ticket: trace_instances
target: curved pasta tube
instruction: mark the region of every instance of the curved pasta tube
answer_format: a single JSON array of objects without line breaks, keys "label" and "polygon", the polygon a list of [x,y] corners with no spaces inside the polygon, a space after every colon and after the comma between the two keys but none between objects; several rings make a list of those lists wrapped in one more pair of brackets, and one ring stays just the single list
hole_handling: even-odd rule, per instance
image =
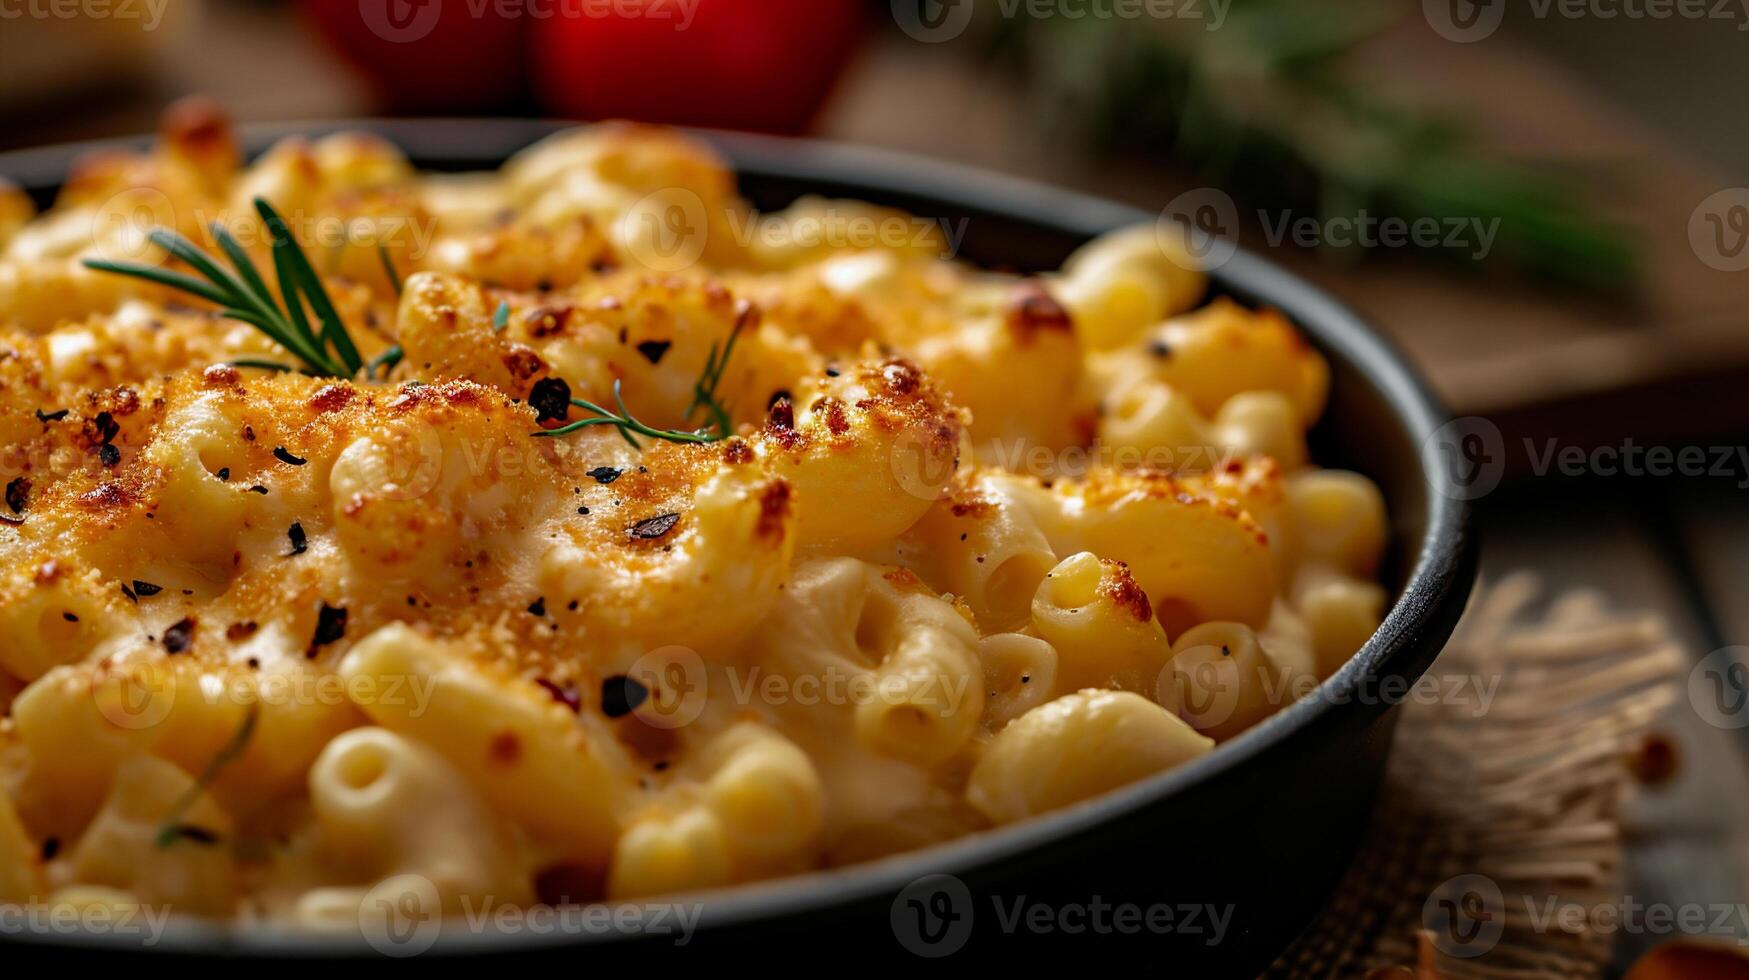
[{"label": "curved pasta tube", "polygon": [[144,455],[165,474],[156,518],[169,533],[177,535],[179,554],[214,571],[210,575],[224,581],[232,570],[232,559],[247,516],[248,501],[239,488],[222,481],[214,474],[227,469],[246,473],[249,459],[243,424],[227,411],[225,394],[207,390],[168,411]]},{"label": "curved pasta tube", "polygon": [[84,660],[121,630],[124,617],[112,588],[106,588],[95,569],[81,575],[63,571],[45,580],[43,576],[15,577],[0,586],[0,635],[6,638],[0,645],[0,671],[28,682],[38,679],[57,666]]},{"label": "curved pasta tube", "polygon": [[1055,689],[1060,695],[1087,688],[1115,689],[1151,694],[1161,671],[1171,655],[1171,646],[1147,598],[1121,561],[1103,560],[1086,551],[1067,557],[1052,570],[1038,588],[1032,603],[1032,628],[1057,651]]},{"label": "curved pasta tube", "polygon": [[486,671],[406,626],[395,623],[364,638],[341,661],[339,674],[349,681],[364,679],[381,687],[397,678],[427,678],[432,696],[421,712],[412,704],[381,701],[359,706],[378,725],[431,746],[470,779],[494,807],[570,857],[603,864],[617,836],[617,813],[631,781],[626,760],[610,736],[569,711],[531,682]]},{"label": "curved pasta tube", "polygon": [[1163,234],[1151,223],[1113,232],[1086,244],[1066,261],[1059,291],[1074,316],[1075,325],[1084,345],[1093,350],[1108,350],[1134,341],[1143,331],[1165,318],[1193,308],[1207,290],[1207,278],[1197,262],[1184,252],[1179,236]]},{"label": "curved pasta tube", "polygon": [[1220,496],[1195,492],[1197,487],[1156,472],[1118,473],[1096,468],[1083,484],[1057,483],[1054,500],[1064,511],[1059,520],[1044,523],[1062,528],[1052,540],[1059,553],[1085,551],[1124,562],[1151,601],[1162,625],[1172,637],[1199,622],[1231,620],[1259,626],[1266,622],[1275,592],[1275,572],[1267,533],[1247,511]]},{"label": "curved pasta tube", "polygon": [[457,911],[460,897],[490,898],[497,901],[523,902],[532,897],[526,877],[520,880],[496,823],[461,773],[435,751],[383,728],[360,728],[334,738],[308,772],[309,792],[325,846],[350,869],[361,870],[375,879],[408,872],[421,875],[435,886],[447,909]]},{"label": "curved pasta tube", "polygon": [[822,386],[821,393],[796,409],[792,423],[781,418],[768,424],[757,443],[759,454],[794,486],[801,553],[867,553],[889,543],[918,521],[947,486],[958,465],[963,416],[913,364],[899,359],[877,365],[864,365]]},{"label": "curved pasta tube", "polygon": [[1312,349],[1285,318],[1273,310],[1250,311],[1228,299],[1218,299],[1199,310],[1170,320],[1151,332],[1147,342],[1168,355],[1153,359],[1154,376],[1187,395],[1203,417],[1215,417],[1231,397],[1247,392],[1274,391],[1286,396],[1294,407],[1302,430],[1310,427],[1322,413],[1329,385],[1329,369],[1323,358]]},{"label": "curved pasta tube", "polygon": [[732,866],[729,843],[718,815],[708,807],[694,806],[671,815],[653,815],[633,823],[616,842],[608,885],[608,896],[618,899],[692,891],[725,885],[731,880]]},{"label": "curved pasta tube", "polygon": [[1117,391],[1108,401],[1108,409],[1100,418],[1098,432],[1101,445],[1117,454],[1126,454],[1147,465],[1177,473],[1195,472],[1206,468],[1213,460],[1214,438],[1208,422],[1202,418],[1186,395],[1155,379],[1143,379]]},{"label": "curved pasta tube", "polygon": [[1019,633],[1001,633],[981,638],[978,649],[988,700],[983,712],[983,720],[993,730],[999,730],[1008,723],[1049,700],[1057,686],[1058,653],[1050,644],[1037,637]]},{"label": "curved pasta tube", "polygon": [[[124,889],[145,904],[167,906],[176,911],[211,916],[228,913],[235,903],[238,887],[234,855],[228,846],[204,846],[188,836],[227,842],[233,837],[233,819],[196,785],[192,777],[167,761],[139,756],[118,768],[109,797],[70,855],[78,882]],[[166,819],[191,792],[193,803],[181,811],[176,825],[169,830],[178,837],[166,844]]]},{"label": "curved pasta tube", "polygon": [[1169,668],[1161,674],[1157,698],[1198,731],[1218,742],[1229,740],[1281,708],[1287,695],[1283,676],[1265,652],[1256,632],[1242,623],[1207,622],[1188,631],[1175,641]]},{"label": "curved pasta tube", "polygon": [[1083,383],[1083,358],[1067,312],[1042,288],[1032,283],[1017,288],[1002,311],[956,323],[952,329],[919,337],[910,349],[920,366],[960,405],[970,410],[976,424],[973,434],[980,458],[1018,457],[1035,445],[1055,450],[1091,443],[1095,428],[1095,406]]},{"label": "curved pasta tube", "polygon": [[1034,593],[1058,559],[1033,512],[1020,499],[1016,482],[983,470],[957,483],[905,536],[911,545],[900,550],[903,560],[933,585],[966,601],[985,633],[1018,629],[1029,622]]},{"label": "curved pasta tube", "polygon": [[[777,600],[796,542],[790,484],[750,462],[717,470],[684,463],[685,456],[709,462],[718,451],[700,446],[657,450],[648,468],[696,472],[704,481],[692,498],[655,499],[622,516],[611,512],[596,520],[571,523],[539,560],[539,582],[563,621],[577,622],[590,634],[615,643],[649,646],[684,644],[710,652],[745,635]],[[615,488],[617,499],[643,497],[642,476],[626,474]]]},{"label": "curved pasta tube", "polygon": [[98,662],[57,668],[19,695],[12,714],[30,762],[25,778],[34,824],[65,832],[82,825],[100,803],[118,769],[131,758],[154,754],[190,772],[201,772],[236,736],[254,712],[253,733],[234,762],[216,774],[207,790],[230,809],[242,815],[301,790],[308,767],[331,738],[363,720],[353,707],[338,698],[300,697],[296,693],[317,690],[318,677],[300,664],[274,675],[241,667],[211,666],[189,657],[109,663]]},{"label": "curved pasta tube", "polygon": [[1295,556],[1300,563],[1327,565],[1357,579],[1371,579],[1376,573],[1389,534],[1383,498],[1375,483],[1360,474],[1333,470],[1318,470],[1295,475],[1287,483],[1287,510],[1295,538]]},{"label": "curved pasta tube", "polygon": [[850,697],[848,726],[841,721],[844,705],[794,706],[790,709],[815,716],[808,723],[842,729],[874,752],[924,766],[938,765],[961,751],[973,736],[983,706],[982,671],[976,657],[977,633],[955,608],[923,590],[913,574],[843,558],[810,562],[798,567],[772,616],[755,638],[756,647],[768,653],[771,670],[792,679],[871,676],[872,684],[866,695]]},{"label": "curved pasta tube", "polygon": [[1165,709],[1133,693],[1090,690],[1064,696],[1027,712],[996,735],[970,775],[966,796],[972,806],[995,823],[1009,823],[1088,799],[1181,764],[1208,752],[1215,744]]},{"label": "curved pasta tube", "polygon": [[29,838],[8,796],[0,792],[0,904],[22,905],[36,900],[44,894],[44,882],[40,867],[39,850]]},{"label": "curved pasta tube", "polygon": [[381,413],[360,426],[333,458],[327,480],[330,513],[339,543],[362,579],[417,585],[438,596],[459,588],[469,560],[487,543],[510,549],[537,515],[559,503],[561,476],[557,461],[544,454],[553,447],[529,444],[527,416],[479,386],[459,384],[435,391],[429,397],[399,396]]},{"label": "curved pasta tube", "polygon": [[1237,393],[1223,404],[1214,421],[1213,441],[1225,453],[1238,456],[1268,456],[1287,470],[1297,470],[1307,465],[1309,458],[1304,429],[1297,409],[1287,395],[1275,390]]},{"label": "curved pasta tube", "polygon": [[740,722],[710,742],[699,762],[709,773],[701,792],[705,804],[714,814],[733,853],[759,861],[770,861],[801,854],[814,844],[823,824],[824,793],[819,776],[807,754],[781,734],[756,722]]},{"label": "curved pasta tube", "polygon": [[1355,579],[1321,566],[1311,566],[1301,570],[1294,580],[1293,593],[1294,603],[1309,632],[1316,673],[1321,680],[1334,673],[1370,639],[1381,623],[1388,598],[1384,589],[1375,583]]},{"label": "curved pasta tube", "polygon": [[525,397],[534,381],[545,371],[546,365],[531,348],[505,340],[493,327],[498,304],[483,287],[459,276],[433,272],[419,272],[406,279],[397,314],[397,335],[407,359],[434,377],[464,378],[499,389],[513,397]]}]

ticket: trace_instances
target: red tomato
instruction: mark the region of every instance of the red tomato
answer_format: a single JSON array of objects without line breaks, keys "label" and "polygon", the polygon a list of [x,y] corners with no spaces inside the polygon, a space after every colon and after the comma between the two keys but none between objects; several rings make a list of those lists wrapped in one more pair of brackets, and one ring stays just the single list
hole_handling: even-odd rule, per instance
[{"label": "red tomato", "polygon": [[494,109],[513,103],[525,90],[522,68],[524,26],[534,22],[522,12],[572,0],[530,0],[525,4],[485,0],[301,0],[304,13],[349,62],[370,79],[395,110],[420,114]]},{"label": "red tomato", "polygon": [[532,0],[548,4],[554,15],[530,21],[536,96],[550,113],[581,118],[630,118],[644,121],[794,133],[808,126],[839,75],[861,32],[862,0]]}]

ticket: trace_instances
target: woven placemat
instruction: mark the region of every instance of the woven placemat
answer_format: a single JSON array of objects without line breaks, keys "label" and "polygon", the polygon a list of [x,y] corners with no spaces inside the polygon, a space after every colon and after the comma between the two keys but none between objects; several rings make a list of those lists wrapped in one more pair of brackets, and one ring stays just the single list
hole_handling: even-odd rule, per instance
[{"label": "woven placemat", "polygon": [[1480,591],[1455,635],[1430,672],[1442,695],[1404,703],[1385,787],[1366,845],[1320,921],[1264,975],[1271,978],[1350,978],[1380,976],[1463,978],[1593,978],[1601,975],[1613,937],[1583,922],[1557,929],[1526,911],[1556,902],[1593,906],[1617,900],[1622,890],[1622,833],[1617,807],[1629,788],[1628,756],[1639,749],[1653,719],[1681,693],[1676,683],[1686,660],[1659,617],[1618,611],[1592,592],[1567,594],[1535,613],[1539,585],[1521,573]]}]

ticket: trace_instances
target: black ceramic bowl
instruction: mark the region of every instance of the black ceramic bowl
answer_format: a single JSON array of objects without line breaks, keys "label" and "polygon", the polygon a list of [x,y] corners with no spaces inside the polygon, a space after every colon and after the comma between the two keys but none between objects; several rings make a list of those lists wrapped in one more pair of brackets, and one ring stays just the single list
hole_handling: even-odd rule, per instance
[{"label": "black ceramic bowl", "polygon": [[[1405,684],[1421,676],[1449,636],[1473,583],[1475,545],[1466,504],[1438,488],[1458,486],[1446,454],[1423,452],[1446,418],[1405,360],[1354,314],[1311,285],[1242,251],[1214,273],[1216,291],[1284,311],[1328,358],[1334,371],[1330,408],[1312,436],[1320,463],[1364,472],[1384,488],[1394,531],[1385,572],[1397,598],[1377,634],[1319,690],[1204,758],[1094,801],[1026,823],[883,861],[681,901],[696,925],[683,949],[744,951],[785,961],[822,952],[859,960],[882,954],[953,955],[961,962],[1039,948],[1088,955],[1127,947],[1170,976],[1253,976],[1298,936],[1322,906],[1365,834],[1394,727],[1394,705],[1378,694],[1386,677]],[[1024,270],[1054,270],[1075,247],[1101,233],[1156,217],[1129,207],[1030,183],[885,152],[821,143],[703,133],[738,165],[743,193],[760,209],[778,208],[807,193],[869,200],[952,221],[968,218],[961,256],[975,263]],[[188,959],[376,957],[383,951],[534,959],[584,966],[630,953],[643,961],[677,946],[673,932],[602,933],[579,921],[508,936],[484,930],[447,931],[427,950],[430,936],[417,928],[367,945],[355,937],[340,939],[171,929],[150,951]],[[437,170],[493,169],[515,151],[563,126],[535,121],[376,121],[259,128],[247,132],[253,151],[286,134],[365,128],[395,141],[422,167]],[[0,960],[42,956],[65,968],[75,960],[140,955],[140,937],[4,932]],[[122,141],[0,154],[0,172],[47,201],[76,154]]]}]

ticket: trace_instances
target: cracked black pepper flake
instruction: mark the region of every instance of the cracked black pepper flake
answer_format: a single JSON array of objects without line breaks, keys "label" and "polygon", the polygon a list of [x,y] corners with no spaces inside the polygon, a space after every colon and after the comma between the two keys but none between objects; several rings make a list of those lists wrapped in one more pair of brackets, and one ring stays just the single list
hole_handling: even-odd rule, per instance
[{"label": "cracked black pepper flake", "polygon": [[38,421],[45,424],[50,422],[63,420],[70,414],[69,410],[63,409],[48,413],[38,409],[35,414]]},{"label": "cracked black pepper flake", "polygon": [[94,420],[94,425],[97,430],[102,442],[106,444],[112,441],[119,433],[119,424],[114,421],[112,414],[106,411],[100,413]]},{"label": "cracked black pepper flake", "polygon": [[281,461],[289,465],[296,466],[302,466],[307,464],[307,459],[296,456],[282,446],[276,446],[272,454]]},{"label": "cracked black pepper flake", "polygon": [[100,462],[106,467],[113,467],[120,463],[121,457],[121,452],[115,445],[106,442],[100,446],[99,451]]},{"label": "cracked black pepper flake", "polygon": [[75,614],[69,611],[65,611],[61,614],[64,620],[70,623],[79,623],[79,617]]},{"label": "cracked black pepper flake", "polygon": [[578,508],[577,513],[581,516],[588,516],[590,513],[590,509],[586,506],[582,506]]},{"label": "cracked black pepper flake", "polygon": [[575,714],[581,712],[581,694],[576,688],[568,685],[564,686],[543,678],[537,679],[537,683],[551,695],[554,700],[571,710]]},{"label": "cracked black pepper flake", "polygon": [[121,590],[128,599],[136,604],[138,603],[138,595],[125,583],[120,586]]},{"label": "cracked black pepper flake", "polygon": [[532,388],[528,398],[528,405],[537,412],[537,422],[564,421],[568,418],[571,405],[572,392],[568,383],[560,378],[547,377],[537,382]]},{"label": "cracked black pepper flake", "polygon": [[324,602],[319,613],[315,632],[306,656],[313,659],[319,648],[336,642],[345,635],[349,611],[344,607],[333,607]]},{"label": "cracked black pepper flake", "polygon": [[307,535],[300,522],[293,522],[288,529],[288,536],[292,550],[288,555],[288,557],[304,554],[308,549]]},{"label": "cracked black pepper flake", "polygon": [[672,345],[672,341],[645,341],[636,345],[636,349],[653,365],[659,364]]},{"label": "cracked black pepper flake", "polygon": [[216,475],[219,480],[223,482],[228,482],[232,476],[229,467],[222,467],[217,471]]},{"label": "cracked black pepper flake", "polygon": [[46,862],[54,860],[59,853],[61,848],[61,843],[58,837],[50,836],[44,839],[41,845],[41,854],[42,860]]},{"label": "cracked black pepper flake", "polygon": [[1162,360],[1171,358],[1173,354],[1171,346],[1164,341],[1156,339],[1151,341],[1147,344],[1147,349],[1148,353],[1155,357]]},{"label": "cracked black pepper flake", "polygon": [[133,581],[133,591],[138,595],[144,597],[149,597],[157,595],[162,591],[162,587],[153,583],[137,579]]},{"label": "cracked black pepper flake", "polygon": [[27,505],[32,485],[30,481],[21,476],[13,479],[5,486],[5,501],[7,505],[14,514],[23,513]]},{"label": "cracked black pepper flake", "polygon": [[679,521],[680,515],[676,513],[669,513],[639,521],[629,529],[630,536],[636,539],[651,540],[660,539],[672,530]]},{"label": "cracked black pepper flake", "polygon": [[248,492],[256,493],[262,495],[267,495],[269,491],[265,486],[259,485],[255,485],[250,487]]},{"label": "cracked black pepper flake", "polygon": [[622,475],[622,470],[612,467],[602,466],[587,472],[587,475],[594,479],[600,484],[604,485],[611,484]]},{"label": "cracked black pepper flake", "polygon": [[185,617],[165,630],[162,639],[162,644],[169,654],[178,654],[186,651],[192,644],[196,623],[193,618]]},{"label": "cracked black pepper flake", "polygon": [[543,618],[546,614],[545,597],[540,597],[527,607],[527,611],[530,615]]},{"label": "cracked black pepper flake", "polygon": [[649,689],[639,682],[624,675],[615,675],[604,680],[602,686],[601,710],[610,718],[616,719],[631,713],[649,698]]}]

